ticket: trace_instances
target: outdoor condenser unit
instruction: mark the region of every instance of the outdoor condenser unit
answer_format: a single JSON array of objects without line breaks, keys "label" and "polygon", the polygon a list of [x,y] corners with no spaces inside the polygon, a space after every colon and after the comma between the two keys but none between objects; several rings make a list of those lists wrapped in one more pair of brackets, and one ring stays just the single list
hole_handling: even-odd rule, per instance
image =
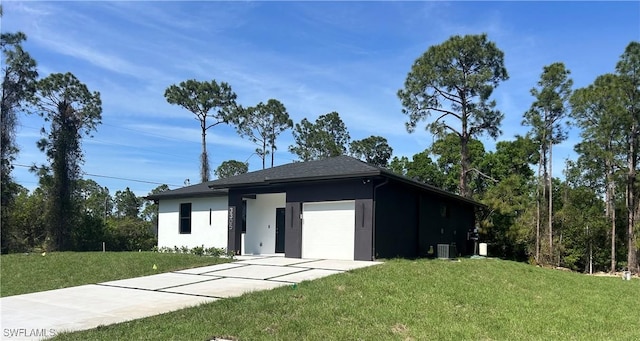
[{"label": "outdoor condenser unit", "polygon": [[437,257],[441,259],[447,259],[456,258],[457,255],[456,244],[454,243],[450,244],[438,244],[437,247]]}]

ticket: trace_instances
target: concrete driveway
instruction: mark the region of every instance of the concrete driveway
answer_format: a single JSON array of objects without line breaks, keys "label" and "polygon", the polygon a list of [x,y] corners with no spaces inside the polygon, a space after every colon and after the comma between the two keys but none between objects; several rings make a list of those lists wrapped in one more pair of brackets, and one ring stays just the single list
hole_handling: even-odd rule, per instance
[{"label": "concrete driveway", "polygon": [[2,333],[1,340],[37,340],[54,336],[63,331],[76,331],[155,315],[225,298],[238,296],[251,291],[266,290],[340,273],[350,270],[380,264],[376,262],[331,260],[315,260],[286,258],[279,256],[237,256],[238,262],[221,264],[147,276],[7,297],[0,299]]}]

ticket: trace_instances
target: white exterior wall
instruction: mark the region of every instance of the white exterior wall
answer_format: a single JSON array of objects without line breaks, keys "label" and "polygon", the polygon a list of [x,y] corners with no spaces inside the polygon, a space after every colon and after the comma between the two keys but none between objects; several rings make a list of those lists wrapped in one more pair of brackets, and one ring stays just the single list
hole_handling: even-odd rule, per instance
[{"label": "white exterior wall", "polygon": [[[159,200],[158,234],[158,247],[163,247],[186,246],[190,248],[201,246],[208,247],[227,248],[228,222],[228,196],[220,197],[198,198],[171,199],[163,200]],[[180,206],[183,203],[192,203],[191,226],[191,234],[179,234]],[[209,224],[210,212],[211,208],[211,225]]]},{"label": "white exterior wall", "polygon": [[256,195],[256,199],[247,199],[246,233],[244,237],[244,252],[247,254],[275,254],[276,208],[283,208],[286,204],[286,193],[275,193],[273,194],[260,194]]}]

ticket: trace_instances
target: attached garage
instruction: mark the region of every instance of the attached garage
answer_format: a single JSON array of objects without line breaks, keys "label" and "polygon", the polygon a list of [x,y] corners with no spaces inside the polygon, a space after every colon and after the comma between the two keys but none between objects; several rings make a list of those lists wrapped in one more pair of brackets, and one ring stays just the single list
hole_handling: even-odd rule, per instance
[{"label": "attached garage", "polygon": [[355,230],[355,200],[349,200],[347,201],[338,201],[311,203],[304,203],[302,215],[302,258],[323,258],[353,260],[354,256]]},{"label": "attached garage", "polygon": [[[224,245],[236,254],[246,253],[268,254],[281,253],[290,258],[362,260],[370,260],[383,258],[433,256],[440,244],[452,245],[458,254],[471,254],[467,232],[475,226],[476,208],[482,207],[478,203],[346,156],[340,156],[326,159],[288,164],[156,194],[149,198],[160,202],[159,245]],[[191,222],[192,235],[185,234],[180,224],[184,221]],[[192,204],[192,215],[181,214],[181,204]]]}]

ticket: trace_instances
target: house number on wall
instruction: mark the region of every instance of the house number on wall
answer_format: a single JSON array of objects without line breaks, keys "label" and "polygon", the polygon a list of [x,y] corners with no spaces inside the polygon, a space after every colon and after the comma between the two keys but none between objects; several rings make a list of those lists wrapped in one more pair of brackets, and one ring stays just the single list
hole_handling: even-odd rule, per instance
[{"label": "house number on wall", "polygon": [[229,206],[228,209],[228,226],[229,230],[232,230],[234,226],[235,212],[235,206]]}]

